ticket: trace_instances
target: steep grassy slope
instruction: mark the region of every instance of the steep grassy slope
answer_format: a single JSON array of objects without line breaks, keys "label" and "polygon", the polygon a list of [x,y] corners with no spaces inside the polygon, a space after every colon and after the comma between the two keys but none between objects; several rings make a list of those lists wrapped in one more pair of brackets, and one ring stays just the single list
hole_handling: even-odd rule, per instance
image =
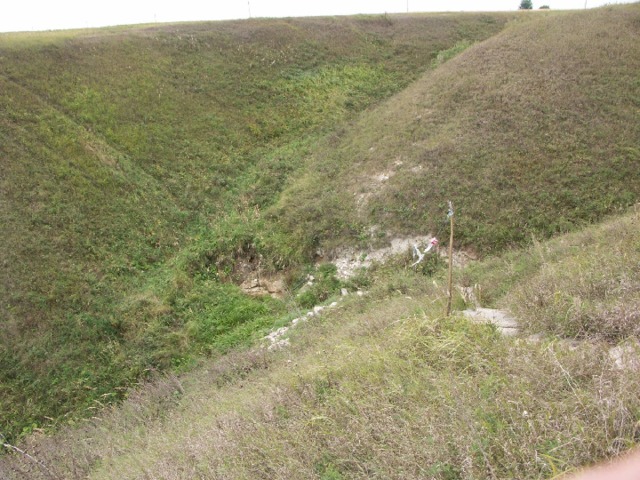
[{"label": "steep grassy slope", "polygon": [[[183,377],[169,377],[140,389],[122,405],[77,428],[52,438],[33,437],[23,446],[45,466],[18,455],[0,460],[0,474],[11,480],[48,478],[131,479],[155,478],[340,479],[525,479],[558,478],[558,474],[619,454],[637,445],[640,413],[637,316],[635,330],[625,330],[618,316],[603,325],[599,302],[603,298],[620,305],[637,303],[640,286],[640,208],[634,212],[588,229],[478,263],[468,270],[456,273],[456,279],[472,278],[497,302],[517,300],[519,320],[543,336],[538,341],[502,336],[491,326],[473,324],[461,317],[443,318],[446,282],[442,274],[430,279],[409,269],[381,268],[373,274],[378,280],[366,297],[349,297],[336,309],[296,327],[290,334],[292,347],[276,353],[259,350],[236,352]],[[584,320],[583,342],[570,345],[554,334],[572,335],[572,320],[552,325],[540,319],[539,303],[551,305],[557,297],[550,285],[579,299]],[[620,369],[608,352],[611,344],[598,340],[604,337],[617,343],[632,340],[635,361]],[[620,256],[628,266],[602,274],[602,265],[617,264]],[[558,317],[572,310],[562,295],[556,306]]]},{"label": "steep grassy slope", "polygon": [[200,352],[211,352],[247,338],[286,311],[283,302],[245,298],[236,286],[221,282],[233,273],[235,259],[265,255],[265,263],[275,267],[302,261],[294,240],[264,226],[261,209],[275,202],[288,175],[305,165],[300,161],[321,136],[373,104],[404,88],[422,73],[439,52],[462,40],[479,41],[501,30],[509,15],[437,15],[245,21],[0,36],[0,220],[2,227],[0,289],[0,415],[3,434],[17,434],[79,413],[90,414],[105,402],[122,396],[123,389],[150,369],[183,365]]},{"label": "steep grassy slope", "polygon": [[288,231],[307,242],[308,251],[314,251],[320,239],[368,239],[370,226],[377,226],[376,235],[438,231],[448,199],[453,201],[458,211],[457,244],[484,253],[529,241],[532,235],[543,237],[563,232],[623,209],[637,200],[640,193],[640,47],[640,5],[538,17],[525,24],[515,24],[490,40],[474,46],[421,77],[416,83],[381,106],[363,115],[354,125],[334,137],[309,160],[310,170],[286,191],[274,214],[288,221]]},{"label": "steep grassy slope", "polygon": [[[97,410],[150,370],[189,366],[196,355],[223,351],[254,336],[285,317],[290,307],[280,300],[246,298],[234,284],[240,262],[273,270],[289,268],[289,284],[299,284],[307,272],[294,269],[330,246],[383,241],[394,234],[439,232],[447,199],[455,201],[459,245],[485,253],[561,232],[620,210],[636,201],[640,192],[639,52],[640,5],[571,13],[554,12],[514,15],[420,15],[232,22],[0,37],[0,177],[2,226],[0,294],[0,412],[3,432],[13,435]],[[507,30],[481,43],[514,18]],[[565,330],[580,329],[581,317]]]}]

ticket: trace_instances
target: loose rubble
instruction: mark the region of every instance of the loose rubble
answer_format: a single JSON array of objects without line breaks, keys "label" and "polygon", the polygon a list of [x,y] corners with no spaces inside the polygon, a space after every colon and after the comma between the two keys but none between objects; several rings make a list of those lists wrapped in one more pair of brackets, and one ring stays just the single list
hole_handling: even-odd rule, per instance
[{"label": "loose rubble", "polygon": [[[339,301],[335,301],[330,304],[323,306],[322,305],[316,306],[311,310],[299,317],[292,319],[289,326],[284,326],[273,331],[263,338],[265,341],[267,350],[271,351],[280,349],[290,346],[290,340],[284,337],[290,329],[295,327],[299,324],[304,322],[314,317],[318,317],[325,311],[335,308],[339,305]],[[345,296],[349,293],[343,293],[347,289],[343,289],[342,295]],[[364,295],[363,291],[357,291],[357,294]]]}]

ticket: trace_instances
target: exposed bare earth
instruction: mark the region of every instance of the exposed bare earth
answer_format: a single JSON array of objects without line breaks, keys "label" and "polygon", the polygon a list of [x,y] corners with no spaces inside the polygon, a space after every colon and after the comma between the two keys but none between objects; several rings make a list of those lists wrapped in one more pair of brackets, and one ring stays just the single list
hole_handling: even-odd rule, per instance
[{"label": "exposed bare earth", "polygon": [[345,249],[337,253],[336,257],[333,261],[337,268],[337,276],[342,279],[346,279],[354,275],[358,269],[364,268],[368,268],[374,263],[383,263],[391,257],[405,253],[411,250],[415,244],[420,248],[427,245],[432,235],[423,236],[401,237],[392,239],[389,246],[371,251],[358,250],[351,248]]}]

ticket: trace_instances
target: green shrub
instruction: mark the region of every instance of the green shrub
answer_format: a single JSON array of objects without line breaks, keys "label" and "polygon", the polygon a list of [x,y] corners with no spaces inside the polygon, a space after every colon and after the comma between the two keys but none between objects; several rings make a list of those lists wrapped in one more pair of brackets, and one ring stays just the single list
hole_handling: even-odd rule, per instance
[{"label": "green shrub", "polygon": [[458,42],[452,47],[442,51],[438,52],[435,58],[432,62],[432,67],[436,67],[444,63],[462,52],[471,46],[471,42],[464,40],[459,42]]},{"label": "green shrub", "polygon": [[338,294],[343,284],[336,276],[337,269],[335,265],[331,263],[325,263],[318,266],[313,273],[308,276],[309,283],[303,286],[302,291],[296,296],[296,300],[299,305],[304,308],[311,308],[322,303],[332,296]]}]

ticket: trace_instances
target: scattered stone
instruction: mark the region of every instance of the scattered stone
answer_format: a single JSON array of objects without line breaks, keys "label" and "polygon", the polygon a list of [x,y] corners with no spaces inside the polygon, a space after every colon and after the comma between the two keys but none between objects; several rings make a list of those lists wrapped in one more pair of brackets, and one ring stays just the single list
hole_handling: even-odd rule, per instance
[{"label": "scattered stone", "polygon": [[285,326],[278,329],[272,332],[264,338],[269,340],[274,341],[285,334],[288,330],[288,327]]},{"label": "scattered stone", "polygon": [[609,350],[609,357],[613,360],[615,367],[619,370],[640,370],[640,344],[634,342],[620,345],[614,347]]},{"label": "scattered stone", "polygon": [[341,296],[347,296],[349,293],[347,289],[346,288],[342,288],[341,291]]},{"label": "scattered stone", "polygon": [[543,337],[543,335],[539,333],[535,334],[533,334],[528,336],[526,340],[532,343],[538,343],[542,341]]},{"label": "scattered stone", "polygon": [[330,305],[326,306],[319,305],[314,307],[313,310],[308,312],[303,316],[292,319],[289,326],[284,326],[277,329],[266,335],[263,339],[269,342],[267,348],[269,351],[279,349],[289,346],[290,342],[288,338],[282,338],[289,330],[289,328],[293,328],[299,323],[313,317],[319,316],[324,310],[337,307],[340,303],[334,300]]},{"label": "scattered stone", "polygon": [[274,342],[266,348],[270,351],[281,349],[290,346],[290,342],[288,338],[283,338],[285,339],[280,339]]},{"label": "scattered stone", "polygon": [[240,284],[240,288],[247,294],[251,296],[260,296],[269,295],[275,298],[283,298],[285,291],[285,287],[283,279],[277,278],[263,277],[257,273],[255,273],[246,279]]}]

